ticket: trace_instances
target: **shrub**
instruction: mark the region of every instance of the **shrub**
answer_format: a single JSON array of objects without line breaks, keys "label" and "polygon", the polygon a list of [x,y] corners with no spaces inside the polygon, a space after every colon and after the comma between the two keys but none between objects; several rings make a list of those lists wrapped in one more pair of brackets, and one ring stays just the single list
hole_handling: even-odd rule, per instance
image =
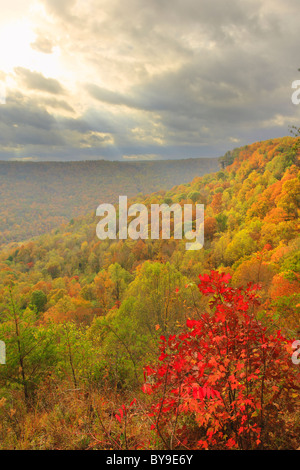
[{"label": "shrub", "polygon": [[234,448],[243,449],[270,448],[283,432],[284,418],[283,409],[294,411],[299,388],[296,384],[296,367],[292,364],[290,343],[282,336],[281,332],[265,326],[257,319],[256,314],[258,302],[256,292],[260,288],[256,285],[249,285],[246,289],[229,287],[229,281],[231,276],[212,271],[210,275],[199,276],[200,280],[199,288],[202,294],[212,296],[210,302],[211,312],[203,314],[199,320],[187,320],[185,329],[182,333],[167,337],[161,336],[159,364],[145,369],[146,382],[143,387],[144,392],[158,397],[153,403],[150,415],[154,420],[152,427],[160,437],[166,448],[182,447],[219,449]]}]

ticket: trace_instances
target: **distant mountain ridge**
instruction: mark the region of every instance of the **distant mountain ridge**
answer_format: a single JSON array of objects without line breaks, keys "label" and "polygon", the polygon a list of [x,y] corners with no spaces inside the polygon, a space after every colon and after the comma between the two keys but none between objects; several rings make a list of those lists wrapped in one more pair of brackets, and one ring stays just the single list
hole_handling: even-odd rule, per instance
[{"label": "distant mountain ridge", "polygon": [[0,246],[14,241],[18,242],[47,232],[74,217],[94,211],[99,204],[104,202],[115,203],[119,195],[136,196],[139,192],[144,195],[157,191],[170,189],[175,185],[188,183],[196,176],[200,176],[217,171],[219,167],[219,158],[192,158],[192,159],[126,162],[99,160],[95,161],[59,162],[40,162],[0,161]]}]

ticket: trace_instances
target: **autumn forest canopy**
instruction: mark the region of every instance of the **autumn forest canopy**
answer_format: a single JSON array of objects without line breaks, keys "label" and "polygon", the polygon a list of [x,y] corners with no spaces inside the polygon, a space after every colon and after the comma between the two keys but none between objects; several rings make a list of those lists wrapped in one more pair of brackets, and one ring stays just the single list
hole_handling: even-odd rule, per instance
[{"label": "autumn forest canopy", "polygon": [[[299,365],[292,361],[293,342],[300,339],[300,251],[299,226],[300,182],[299,171],[300,137],[285,137],[255,143],[227,152],[221,159],[197,159],[143,163],[95,162],[42,163],[0,162],[1,205],[0,210],[0,339],[6,343],[6,364],[0,364],[0,449],[170,449],[295,449],[299,447],[300,412],[299,407]],[[203,204],[205,209],[204,248],[190,252],[185,249],[185,240],[130,240],[99,240],[96,235],[96,206],[102,202],[117,203],[117,196],[127,194],[129,204]]]},{"label": "autumn forest canopy", "polygon": [[124,162],[99,160],[95,161],[63,162],[44,162],[0,161],[0,247],[11,242],[21,242],[29,238],[48,232],[62,224],[68,222],[73,218],[93,212],[100,203],[116,203],[121,189],[126,196],[131,197],[140,193],[145,195],[163,189],[167,190],[180,183],[189,183],[196,174],[200,176],[218,170],[218,158],[189,158],[185,160]]}]

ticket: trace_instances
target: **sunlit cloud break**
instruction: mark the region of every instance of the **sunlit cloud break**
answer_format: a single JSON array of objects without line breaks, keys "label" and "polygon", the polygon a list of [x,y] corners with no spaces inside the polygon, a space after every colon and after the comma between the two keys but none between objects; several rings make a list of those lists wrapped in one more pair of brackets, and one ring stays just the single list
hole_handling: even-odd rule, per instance
[{"label": "sunlit cloud break", "polygon": [[125,3],[118,0],[12,0],[2,5],[0,23],[0,159],[27,158],[36,157],[41,160],[64,160],[97,159],[123,160],[166,159],[219,156],[230,149],[254,141],[287,135],[289,126],[299,122],[299,109],[291,101],[291,85],[297,78],[299,4],[297,0],[252,0],[225,2],[221,0],[202,1],[192,0],[151,0],[129,0]]}]

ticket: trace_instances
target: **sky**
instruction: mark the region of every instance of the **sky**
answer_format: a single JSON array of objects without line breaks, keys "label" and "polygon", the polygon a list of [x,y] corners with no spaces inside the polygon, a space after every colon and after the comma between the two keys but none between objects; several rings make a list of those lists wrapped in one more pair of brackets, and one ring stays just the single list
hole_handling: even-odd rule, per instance
[{"label": "sky", "polygon": [[10,0],[1,4],[0,29],[0,160],[73,160],[100,159],[129,161],[147,159],[172,159],[198,157],[219,157],[228,150],[257,141],[289,135],[289,125],[300,125],[300,106],[292,103],[292,82],[300,79],[299,15],[300,11],[299,0]]}]

